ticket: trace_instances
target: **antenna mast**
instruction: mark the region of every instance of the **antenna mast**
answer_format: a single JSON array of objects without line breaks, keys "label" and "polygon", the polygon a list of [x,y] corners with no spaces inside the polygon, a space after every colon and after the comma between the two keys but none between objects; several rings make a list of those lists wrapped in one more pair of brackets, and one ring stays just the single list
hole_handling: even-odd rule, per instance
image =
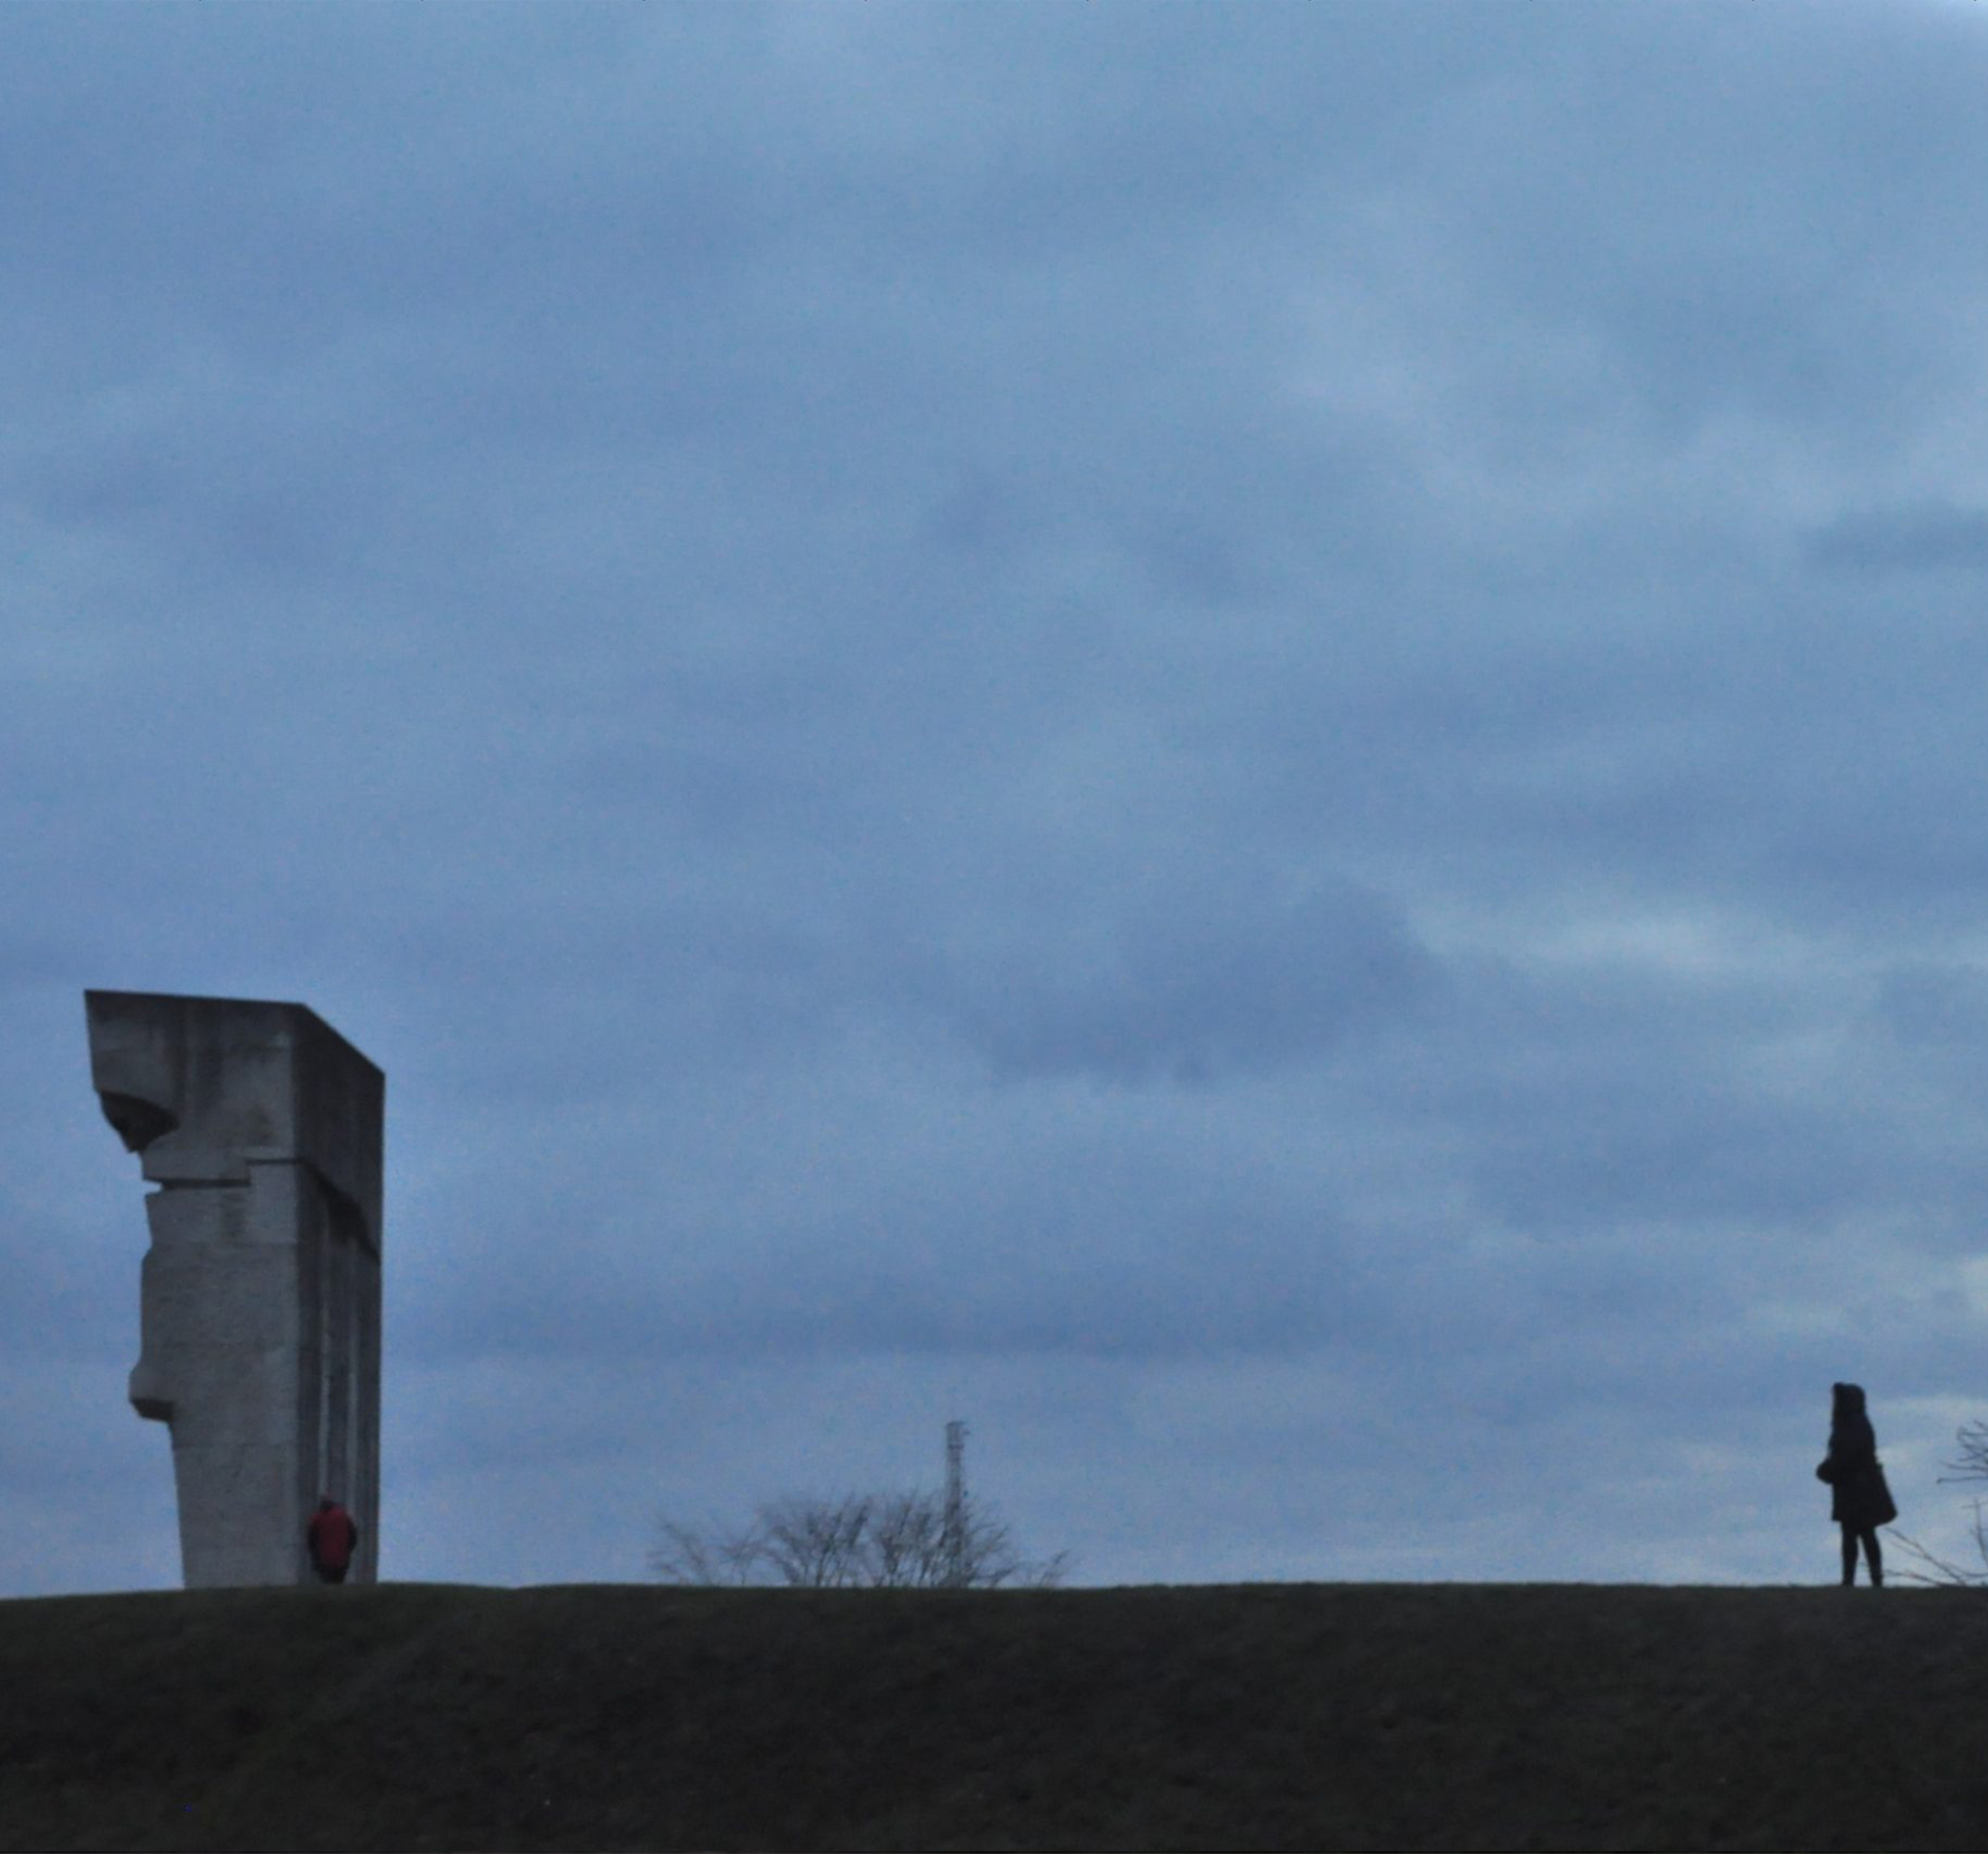
[{"label": "antenna mast", "polygon": [[967,1428],[963,1421],[954,1420],[946,1425],[946,1480],[941,1542],[945,1582],[948,1587],[961,1587],[965,1580],[964,1526],[963,1445]]}]

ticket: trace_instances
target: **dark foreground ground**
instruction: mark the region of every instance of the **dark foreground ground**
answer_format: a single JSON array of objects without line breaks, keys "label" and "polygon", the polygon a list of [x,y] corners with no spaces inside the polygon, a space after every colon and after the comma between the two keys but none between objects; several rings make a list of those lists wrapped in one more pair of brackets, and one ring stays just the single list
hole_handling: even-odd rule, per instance
[{"label": "dark foreground ground", "polygon": [[0,1844],[10,1848],[649,1849],[694,1850],[1147,1848],[1980,1849],[1988,1839],[1988,1596],[1956,1591],[1527,1586],[1300,1585],[942,1594],[677,1591],[637,1585],[491,1589],[400,1584],[374,1589],[136,1594],[0,1602]]}]

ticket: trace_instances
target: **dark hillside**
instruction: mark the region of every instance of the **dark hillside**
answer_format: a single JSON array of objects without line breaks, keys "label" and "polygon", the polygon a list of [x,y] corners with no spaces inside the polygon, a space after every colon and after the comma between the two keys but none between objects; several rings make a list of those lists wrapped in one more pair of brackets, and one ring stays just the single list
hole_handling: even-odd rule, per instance
[{"label": "dark hillside", "polygon": [[1949,1591],[1565,1586],[1242,1586],[996,1593],[713,1592],[611,1585],[504,1590],[402,1585],[376,1589],[138,1594],[0,1603],[0,1844],[10,1848],[653,1849],[1389,1848],[1971,1849],[1988,1846],[1988,1597]]}]

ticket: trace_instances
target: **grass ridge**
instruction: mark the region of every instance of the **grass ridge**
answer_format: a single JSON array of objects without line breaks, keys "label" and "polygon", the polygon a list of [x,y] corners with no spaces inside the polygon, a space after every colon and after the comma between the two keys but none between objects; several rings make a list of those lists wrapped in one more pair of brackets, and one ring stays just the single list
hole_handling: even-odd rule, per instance
[{"label": "grass ridge", "polygon": [[0,1602],[0,1848],[1976,1848],[1988,1845],[1988,1792],[1976,1742],[1988,1706],[1988,1598],[1955,1591],[1403,1584],[1227,1586],[1001,1592],[697,1591],[632,1585],[159,1592]]}]

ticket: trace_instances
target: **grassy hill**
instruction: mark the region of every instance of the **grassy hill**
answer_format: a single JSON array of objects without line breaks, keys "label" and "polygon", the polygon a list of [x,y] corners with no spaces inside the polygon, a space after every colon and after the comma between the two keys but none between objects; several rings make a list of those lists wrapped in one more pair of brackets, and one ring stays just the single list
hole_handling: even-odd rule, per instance
[{"label": "grassy hill", "polygon": [[1549,1586],[1281,1585],[976,1593],[697,1591],[612,1585],[508,1590],[391,1584],[376,1589],[154,1593],[0,1602],[0,1844],[10,1848],[651,1849],[1393,1848],[1969,1849],[1988,1846],[1988,1596],[1956,1591]]}]

